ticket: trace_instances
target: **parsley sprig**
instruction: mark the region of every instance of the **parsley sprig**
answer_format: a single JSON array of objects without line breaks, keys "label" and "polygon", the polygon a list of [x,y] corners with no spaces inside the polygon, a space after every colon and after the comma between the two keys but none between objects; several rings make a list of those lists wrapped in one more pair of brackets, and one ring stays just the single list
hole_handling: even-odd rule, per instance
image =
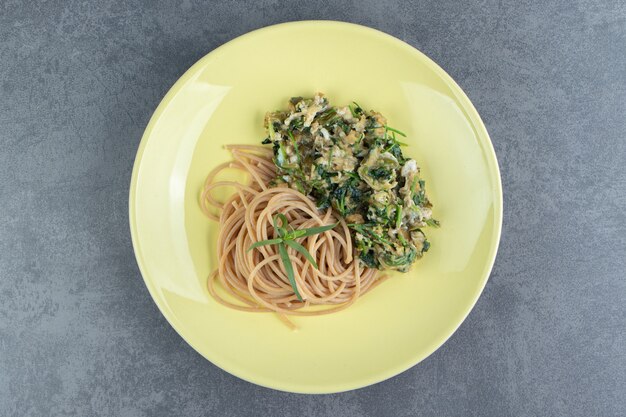
[{"label": "parsley sprig", "polygon": [[[298,300],[303,301],[296,284],[293,266],[287,252],[287,245],[303,255],[316,269],[319,269],[315,260],[305,247],[294,240],[296,239],[322,233],[332,229],[337,225],[337,223],[323,226],[295,230],[288,225],[287,217],[280,212],[273,217],[274,228],[277,232],[278,238],[259,241],[252,244],[248,249],[248,251],[252,250],[261,246],[270,245],[277,245],[279,254],[282,261],[290,283]],[[291,232],[288,228],[291,228]]]}]

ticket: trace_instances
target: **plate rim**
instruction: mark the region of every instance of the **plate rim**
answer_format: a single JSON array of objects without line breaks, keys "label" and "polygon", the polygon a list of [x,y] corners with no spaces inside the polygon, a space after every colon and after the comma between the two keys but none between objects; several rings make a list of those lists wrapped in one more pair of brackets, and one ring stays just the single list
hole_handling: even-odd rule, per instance
[{"label": "plate rim", "polygon": [[[451,338],[473,310],[491,275],[501,239],[503,216],[503,194],[500,168],[493,144],[485,125],[470,99],[453,78],[434,61],[421,51],[404,41],[380,30],[354,23],[334,20],[302,20],[281,23],[262,27],[245,33],[234,38],[215,48],[203,56],[184,72],[172,85],[156,107],[142,135],[133,165],[129,191],[129,224],[134,255],[141,275],[153,301],[165,319],[176,332],[194,351],[220,369],[245,381],[268,388],[286,392],[306,394],[325,394],[345,392],[370,386],[389,379],[402,373],[413,367],[430,356]],[[290,385],[246,373],[244,369],[222,364],[217,359],[197,348],[183,335],[175,317],[170,317],[169,309],[159,295],[155,286],[147,276],[138,235],[135,209],[136,203],[136,190],[140,167],[151,132],[168,104],[188,79],[192,77],[205,62],[211,59],[223,49],[262,32],[267,32],[286,28],[325,25],[347,28],[368,33],[385,39],[402,47],[412,54],[417,54],[430,70],[434,71],[450,89],[457,98],[471,121],[487,157],[493,161],[495,169],[488,169],[494,181],[495,188],[494,213],[494,239],[489,250],[487,263],[480,287],[462,318],[450,333],[431,349],[424,354],[415,356],[410,360],[384,372],[379,372],[368,378],[359,379],[357,383],[344,383],[314,388],[293,382]]]}]

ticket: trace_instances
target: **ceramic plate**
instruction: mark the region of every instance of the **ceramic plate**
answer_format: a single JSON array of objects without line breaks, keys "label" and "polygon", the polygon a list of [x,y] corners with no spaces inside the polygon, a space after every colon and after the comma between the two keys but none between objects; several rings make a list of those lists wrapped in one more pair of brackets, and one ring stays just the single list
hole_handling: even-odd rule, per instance
[{"label": "ceramic plate", "polygon": [[[274,25],[242,36],[209,53],[185,73],[170,90],[153,115],[140,144],[132,176],[129,207],[133,245],[143,278],[158,307],[177,332],[198,352],[219,367],[250,382],[280,390],[305,393],[331,393],[362,387],[392,377],[423,360],[447,340],[470,312],[487,281],[495,257],[501,229],[502,199],[498,165],[488,134],[474,107],[456,83],[434,62],[404,42],[371,28],[322,20]],[[265,111],[284,108],[290,96],[311,96],[318,91],[324,92],[334,104],[347,104],[355,100],[364,107],[382,112],[391,125],[407,133],[405,154],[419,161],[440,229],[426,230],[433,247],[407,274],[397,274],[348,309],[334,315],[293,318],[300,330],[291,331],[272,314],[254,314],[230,310],[216,303],[206,291],[206,277],[216,264],[215,242],[218,225],[203,217],[197,199],[206,174],[216,165],[229,159],[225,144],[259,144],[264,137],[262,122]]]}]

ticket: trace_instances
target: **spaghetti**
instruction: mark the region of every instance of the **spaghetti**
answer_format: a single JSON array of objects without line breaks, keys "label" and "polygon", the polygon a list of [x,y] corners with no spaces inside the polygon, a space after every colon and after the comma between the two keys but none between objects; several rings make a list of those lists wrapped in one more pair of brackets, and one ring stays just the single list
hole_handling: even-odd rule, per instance
[{"label": "spaghetti", "polygon": [[[270,183],[276,176],[276,167],[272,159],[272,150],[261,146],[227,146],[233,157],[233,161],[219,165],[207,177],[201,196],[201,206],[204,213],[210,218],[220,223],[217,244],[218,268],[210,274],[208,281],[208,291],[219,303],[234,309],[251,312],[275,312],[288,324],[293,327],[285,316],[297,316],[329,314],[349,307],[361,296],[382,282],[385,278],[378,275],[376,269],[364,267],[355,256],[349,228],[344,220],[330,209],[322,213],[310,198],[296,190],[285,186],[271,187]],[[253,243],[278,237],[271,217],[278,213],[284,214],[288,220],[288,224],[295,229],[314,227],[338,223],[337,227],[319,234],[301,238],[297,241],[306,248],[315,260],[319,269],[315,269],[301,253],[289,248],[288,253],[293,266],[295,279],[302,302],[297,298],[275,246],[262,246],[248,250]],[[219,173],[228,168],[241,170],[249,174],[251,181],[247,184],[231,181],[221,181],[216,179]],[[221,187],[232,187],[237,191],[224,202],[217,201],[212,192]],[[216,281],[231,296],[226,299],[216,291]],[[305,309],[305,307],[328,306],[324,308]]]}]

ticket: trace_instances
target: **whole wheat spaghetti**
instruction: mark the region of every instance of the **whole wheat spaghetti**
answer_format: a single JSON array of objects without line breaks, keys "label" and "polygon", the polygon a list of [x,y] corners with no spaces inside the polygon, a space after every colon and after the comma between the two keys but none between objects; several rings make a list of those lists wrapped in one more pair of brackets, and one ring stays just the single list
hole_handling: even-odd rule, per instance
[{"label": "whole wheat spaghetti", "polygon": [[[291,325],[285,316],[294,314],[298,316],[328,314],[347,308],[361,296],[379,284],[385,277],[378,277],[377,270],[364,267],[354,255],[350,232],[344,220],[330,209],[321,213],[310,198],[294,189],[285,186],[271,187],[270,183],[276,176],[276,167],[272,159],[272,150],[265,147],[237,145],[227,147],[233,155],[233,161],[218,166],[207,177],[201,196],[201,208],[206,215],[220,224],[217,243],[218,268],[210,274],[208,281],[208,291],[219,303],[234,309],[251,312],[274,312]],[[295,229],[307,228],[339,223],[334,229],[318,234],[297,239],[309,252],[317,262],[319,269],[315,269],[301,253],[289,248],[288,252],[294,271],[295,279],[302,301],[298,299],[290,283],[276,246],[270,245],[248,250],[253,243],[277,237],[272,218],[278,213],[284,214],[288,220],[288,224]],[[250,175],[249,184],[216,180],[217,174],[226,169],[242,170]],[[219,187],[232,187],[236,192],[224,202],[217,201],[212,192]],[[226,299],[216,291],[216,281],[231,296]],[[329,306],[325,308],[305,308],[315,306]]]}]

